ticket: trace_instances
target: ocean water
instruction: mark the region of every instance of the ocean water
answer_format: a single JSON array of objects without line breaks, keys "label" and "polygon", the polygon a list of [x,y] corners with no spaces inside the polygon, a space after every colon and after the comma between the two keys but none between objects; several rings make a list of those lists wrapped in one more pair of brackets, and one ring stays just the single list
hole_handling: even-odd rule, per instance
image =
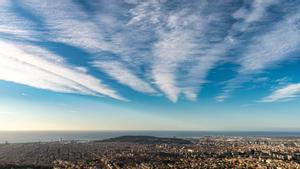
[{"label": "ocean water", "polygon": [[101,140],[121,136],[127,135],[146,136],[169,137],[188,138],[200,137],[209,136],[239,136],[262,137],[300,137],[300,132],[278,132],[274,131],[270,132],[256,131],[249,131],[245,132],[237,131],[213,131],[215,132],[207,131],[12,131],[0,131],[0,143],[6,143],[4,142],[15,143],[38,142],[45,142],[63,140],[73,140],[84,141]]}]

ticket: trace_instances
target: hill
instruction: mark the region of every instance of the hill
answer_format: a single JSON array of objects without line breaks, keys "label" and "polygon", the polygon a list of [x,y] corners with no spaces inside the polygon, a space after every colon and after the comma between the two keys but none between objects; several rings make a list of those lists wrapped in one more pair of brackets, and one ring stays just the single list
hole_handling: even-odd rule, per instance
[{"label": "hill", "polygon": [[166,138],[150,136],[121,136],[119,137],[118,137],[102,140],[102,142],[128,142],[132,143],[147,144],[190,144],[192,143],[188,140],[177,138]]}]

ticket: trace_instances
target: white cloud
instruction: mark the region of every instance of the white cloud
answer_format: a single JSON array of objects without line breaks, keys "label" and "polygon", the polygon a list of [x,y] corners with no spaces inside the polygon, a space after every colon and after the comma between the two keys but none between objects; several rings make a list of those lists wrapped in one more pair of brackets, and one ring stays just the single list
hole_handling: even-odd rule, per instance
[{"label": "white cloud", "polygon": [[[285,17],[284,20],[274,25],[270,32],[253,38],[251,44],[247,47],[247,51],[243,55],[239,62],[240,62],[242,67],[239,73],[247,74],[259,71],[269,67],[273,64],[277,62],[282,60],[287,59],[289,53],[297,49],[300,42],[300,32],[299,25],[300,15],[299,11],[296,11],[295,14],[292,14]],[[274,0],[266,1],[257,0],[253,3],[255,7],[252,15],[248,16],[246,20],[255,21],[262,17],[266,7],[273,4],[279,2]],[[253,18],[248,20],[248,17]]]},{"label": "white cloud", "polygon": [[211,49],[205,50],[205,54],[199,54],[199,56],[193,60],[194,65],[189,68],[188,73],[184,76],[187,80],[183,81],[183,92],[189,100],[195,100],[197,99],[197,95],[203,84],[206,83],[206,77],[210,70],[214,68],[217,64],[217,63],[223,59],[224,59],[224,55],[227,51],[231,45],[230,43],[226,43],[226,41],[223,42],[215,45],[212,45]]},{"label": "white cloud", "polygon": [[[157,10],[157,13],[153,13],[154,9],[149,19],[152,24],[158,24],[158,28],[156,31],[158,37],[158,41],[153,45],[153,57],[154,59],[152,69],[151,71],[154,82],[160,89],[171,101],[176,102],[178,98],[181,93],[185,94],[189,99],[194,100],[194,94],[190,92],[186,91],[186,86],[183,86],[180,80],[181,76],[178,69],[185,67],[184,62],[189,60],[193,60],[198,53],[199,55],[199,46],[197,43],[196,38],[199,36],[194,34],[200,34],[204,26],[201,22],[202,18],[183,9],[175,12],[168,13],[164,13]],[[146,13],[148,12],[143,12],[141,16]],[[160,9],[159,7],[156,8]]]},{"label": "white cloud", "polygon": [[[131,18],[127,25],[138,30],[145,30],[143,32],[152,32],[151,36],[159,40],[155,43],[151,44],[152,48],[150,52],[149,51],[149,56],[152,56],[150,75],[154,82],[157,86],[171,101],[175,102],[177,101],[180,90],[176,85],[176,77],[175,73],[178,62],[183,59],[186,51],[183,44],[189,45],[190,44],[180,42],[186,42],[183,32],[176,31],[172,31],[168,32],[164,30],[164,24],[168,23],[168,14],[163,12],[161,9],[162,5],[158,0],[152,0],[138,3],[135,7],[130,10]],[[177,37],[181,36],[182,38]]]},{"label": "white cloud", "polygon": [[229,98],[234,90],[240,87],[241,84],[245,82],[249,79],[249,75],[240,75],[236,77],[225,82],[225,86],[221,94],[216,97],[216,99],[218,102],[222,102]]},{"label": "white cloud", "polygon": [[103,95],[108,96],[116,99],[125,100],[115,92],[104,85],[97,79],[90,75],[85,71],[81,69],[68,65],[61,60],[57,60],[58,56],[55,56],[51,53],[41,48],[28,45],[13,44],[13,43],[5,41],[0,41],[1,50],[0,51],[1,60],[0,65],[0,80],[9,81],[26,85],[33,87],[59,92],[70,93],[77,93],[89,95]]},{"label": "white cloud", "polygon": [[[133,1],[126,1],[129,5],[119,1],[107,2],[103,1],[87,2],[92,8],[98,10],[88,11],[73,0],[59,1],[46,0],[42,1],[34,0],[19,2],[20,7],[32,14],[34,18],[22,16],[17,11],[10,11],[11,1],[3,0],[0,4],[0,15],[0,34],[10,35],[23,41],[33,37],[39,37],[38,42],[51,41],[73,46],[82,49],[91,54],[87,56],[87,63],[92,63],[120,83],[128,86],[137,91],[147,93],[157,93],[156,89],[165,94],[171,101],[175,102],[182,96],[190,100],[196,100],[200,90],[207,81],[207,76],[213,68],[217,67],[219,63],[229,58],[230,53],[237,48],[242,52],[247,51],[239,55],[243,58],[235,60],[241,65],[238,77],[228,81],[222,95],[218,96],[219,101],[225,100],[235,88],[247,80],[244,77],[261,71],[274,65],[287,58],[287,54],[296,49],[299,44],[299,19],[298,14],[287,18],[283,21],[274,25],[270,32],[265,32],[261,35],[260,29],[274,21],[268,10],[273,5],[278,5],[279,0],[257,0],[246,2],[235,12],[237,3],[232,1],[221,2],[199,1],[192,1],[188,3],[179,3],[171,7],[165,0]],[[52,73],[46,72],[47,76],[57,79],[60,83],[40,81],[47,89],[58,91],[63,91],[93,94],[101,89],[92,89],[80,79],[71,79],[60,76],[65,72],[60,72],[59,76]],[[22,52],[32,56],[43,56],[43,59],[84,75],[90,76],[85,68],[77,67],[71,67],[63,62],[63,58],[49,53],[42,49],[27,44],[26,48],[17,46]],[[17,64],[27,70],[28,65],[14,61],[10,58],[5,58],[12,64]],[[35,19],[40,21],[38,29],[34,23]],[[32,80],[26,84],[34,85]],[[44,70],[34,69],[35,71],[44,72]],[[57,85],[57,84],[73,83],[66,85]],[[25,62],[31,64],[35,60]],[[92,86],[97,86],[95,81]],[[12,72],[13,68],[7,69]]]},{"label": "white cloud", "polygon": [[271,66],[275,63],[289,58],[288,54],[297,49],[300,43],[300,32],[299,25],[300,15],[299,13],[288,17],[283,21],[277,24],[272,31],[262,36],[256,37],[248,48],[248,50],[240,62],[241,62],[242,69],[239,71],[242,73],[256,72],[264,69]]},{"label": "white cloud", "polygon": [[121,62],[113,61],[96,61],[92,64],[96,67],[105,72],[113,78],[115,79],[122,84],[126,85],[137,91],[145,93],[155,93],[156,91],[145,81],[134,74],[134,72],[129,69],[123,64],[119,63]]},{"label": "white cloud", "polygon": [[154,80],[154,83],[159,87],[161,91],[163,91],[168,98],[172,101],[175,102],[178,100],[178,96],[180,92],[180,90],[176,85],[176,77],[174,73],[173,73],[176,69],[175,70],[165,66],[165,65],[158,63],[153,66],[152,76]]},{"label": "white cloud", "polygon": [[33,29],[33,25],[32,23],[27,21],[23,18],[17,15],[16,14],[12,9],[12,2],[7,0],[1,0],[0,5],[0,36],[1,34],[5,35],[9,35],[11,39],[33,39],[35,32]]},{"label": "white cloud", "polygon": [[[181,8],[173,11],[163,11],[164,4],[158,1],[153,0],[153,1],[141,3],[131,10],[133,16],[128,25],[134,25],[144,30],[154,30],[153,36],[157,39],[153,45],[152,52],[153,57],[151,74],[154,82],[158,87],[171,101],[176,102],[181,94],[185,95],[186,98],[190,100],[196,100],[200,87],[205,83],[205,79],[210,70],[215,67],[218,61],[222,60],[224,55],[232,44],[228,39],[222,41],[223,37],[217,33],[224,31],[224,22],[226,22],[223,11],[209,14],[203,14],[200,12],[209,6],[205,2],[197,4],[198,6],[194,9]],[[220,40],[221,42],[215,43],[211,43],[211,39],[216,41]],[[227,13],[227,17],[231,17]]]},{"label": "white cloud", "polygon": [[222,101],[229,97],[233,90],[239,87],[241,84],[249,79],[252,74],[258,73],[279,63],[285,60],[291,59],[289,55],[292,52],[298,50],[300,42],[300,31],[299,27],[300,13],[296,12],[295,14],[289,15],[279,23],[275,24],[271,31],[263,35],[254,37],[248,47],[245,53],[241,57],[238,61],[241,67],[238,71],[238,75],[236,78],[229,80],[225,87],[225,88],[221,95],[217,97],[217,100]]},{"label": "white cloud", "polygon": [[177,68],[181,66],[180,63],[187,59],[188,56],[192,55],[193,49],[195,46],[195,44],[190,42],[190,37],[186,36],[183,32],[174,32],[165,34],[160,36],[161,40],[155,44],[154,55],[156,57],[154,63],[152,72],[154,81],[159,87],[167,96],[171,101],[176,102],[180,93],[180,89],[178,86],[176,79]]},{"label": "white cloud", "polygon": [[85,12],[81,10],[79,6],[70,0],[60,1],[51,1],[47,0],[43,1],[35,0],[29,1],[24,1],[24,6],[32,11],[39,17],[41,17],[46,25],[45,25],[49,31],[49,36],[50,40],[64,43],[85,49],[89,51],[96,52],[102,50],[109,50],[109,45],[105,41],[100,28],[93,22]]},{"label": "white cloud", "polygon": [[157,0],[148,0],[150,1],[141,2],[137,4],[134,8],[130,10],[130,14],[133,16],[128,23],[128,25],[138,25],[146,27],[151,26],[147,24],[155,25],[159,23],[164,16],[164,13],[161,12],[161,8],[163,3]]},{"label": "white cloud", "polygon": [[[121,83],[125,84],[138,91],[142,91],[151,93],[154,91],[150,87],[146,85],[146,81],[152,80],[163,93],[171,100],[176,102],[180,94],[184,94],[189,100],[196,100],[198,90],[204,82],[207,74],[215,65],[220,59],[219,55],[223,55],[223,45],[216,45],[208,51],[204,50],[200,56],[199,52],[201,47],[205,48],[211,44],[207,41],[200,45],[196,39],[205,34],[204,29],[209,22],[219,22],[215,16],[206,16],[202,17],[198,15],[197,10],[191,11],[185,8],[169,12],[163,10],[164,1],[151,0],[146,2],[136,2],[135,7],[129,10],[131,17],[127,24],[123,21],[121,21],[109,13],[104,14],[100,12],[93,17],[89,16],[76,4],[71,1],[67,1],[63,3],[59,2],[46,1],[34,3],[23,2],[27,8],[32,10],[38,17],[42,17],[43,21],[49,31],[50,40],[61,42],[94,52],[105,50],[120,55],[120,60],[125,62],[137,69],[127,71],[136,82],[140,82],[134,84],[122,77],[117,77],[116,69],[109,68],[102,65],[102,67],[109,75],[113,77]],[[150,65],[150,70],[146,70],[146,75],[150,74],[151,77],[147,76],[149,80],[141,80],[133,74],[141,74],[137,70],[144,65]],[[185,75],[178,74],[178,69],[186,69],[184,63],[190,61],[195,62],[195,66],[191,70],[187,70],[187,80],[184,79]],[[104,35],[102,29],[109,33]],[[104,40],[104,36],[111,41]],[[152,40],[154,43],[149,44]],[[108,61],[108,66],[111,61]]]},{"label": "white cloud", "polygon": [[264,15],[266,12],[267,8],[271,6],[279,3],[279,0],[255,0],[252,4],[252,11],[248,15],[244,17],[245,21],[245,22],[249,23],[260,20]]},{"label": "white cloud", "polygon": [[254,22],[259,20],[265,15],[267,8],[280,2],[278,1],[280,0],[255,0],[251,3],[251,7],[250,9],[246,9],[244,6],[242,7],[234,13],[233,12],[233,17],[237,19],[244,19],[242,20],[246,23],[249,23]]},{"label": "white cloud", "polygon": [[218,102],[222,102],[226,100],[229,96],[227,93],[227,91],[223,91],[223,93],[222,94],[217,96],[216,99]]},{"label": "white cloud", "polygon": [[281,101],[290,100],[295,98],[299,96],[300,94],[300,83],[295,83],[297,84],[290,84],[274,91],[273,90],[272,94],[266,97],[259,101],[262,102],[272,102]]},{"label": "white cloud", "polygon": [[[196,100],[203,85],[207,82],[206,78],[210,71],[217,66],[219,62],[226,60],[226,54],[236,43],[237,39],[229,34],[234,30],[230,26],[227,21],[232,15],[221,10],[216,12],[198,16],[196,20],[192,20],[189,24],[193,23],[198,23],[195,29],[190,32],[194,39],[190,40],[191,43],[194,43],[194,48],[186,50],[193,51],[193,54],[188,56],[190,57],[187,60],[184,64],[188,64],[185,69],[186,73],[181,75],[180,84],[182,91],[186,98],[193,101]],[[204,11],[207,7],[205,2],[202,7]],[[186,20],[184,16],[179,22],[179,23]],[[227,36],[223,31],[226,30]],[[229,29],[225,29],[227,25]],[[218,4],[222,6],[225,4]]]},{"label": "white cloud", "polygon": [[279,3],[279,0],[255,0],[251,3],[251,7],[252,8],[248,9],[244,6],[242,7],[234,13],[232,15],[233,18],[237,19],[241,19],[241,21],[240,22],[236,22],[233,26],[233,28],[242,31],[246,31],[249,27],[249,25],[255,22],[259,21],[264,18],[265,15],[267,10],[270,6],[275,5]]}]

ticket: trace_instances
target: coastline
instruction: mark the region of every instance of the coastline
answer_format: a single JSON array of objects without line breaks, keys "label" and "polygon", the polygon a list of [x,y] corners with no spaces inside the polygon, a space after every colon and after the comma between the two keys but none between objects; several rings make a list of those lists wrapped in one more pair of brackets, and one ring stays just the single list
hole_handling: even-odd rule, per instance
[{"label": "coastline", "polygon": [[84,142],[89,141],[100,140],[122,136],[127,135],[137,136],[142,135],[152,136],[159,137],[163,137],[194,138],[199,138],[203,137],[208,136],[241,137],[259,137],[282,138],[300,138],[300,131],[238,131],[152,131],[147,131],[0,131],[0,143],[6,143],[4,142],[13,143],[17,143],[40,142],[51,142],[64,140],[67,141],[80,141]]}]

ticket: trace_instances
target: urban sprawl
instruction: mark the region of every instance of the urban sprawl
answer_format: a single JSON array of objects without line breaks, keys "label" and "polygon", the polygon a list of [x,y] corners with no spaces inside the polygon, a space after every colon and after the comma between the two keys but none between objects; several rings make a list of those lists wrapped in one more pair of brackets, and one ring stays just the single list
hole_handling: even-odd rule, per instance
[{"label": "urban sprawl", "polygon": [[188,138],[184,139],[172,138],[162,138],[143,136],[126,136],[100,141],[91,141],[87,142],[77,141],[64,141],[29,143],[10,143],[0,144],[0,168],[40,168],[71,169],[156,169],[177,168],[181,169],[204,168],[237,168],[286,169],[295,169],[300,168],[300,139],[296,138],[275,138],[253,137],[236,137],[214,136],[207,136],[199,138]]}]

